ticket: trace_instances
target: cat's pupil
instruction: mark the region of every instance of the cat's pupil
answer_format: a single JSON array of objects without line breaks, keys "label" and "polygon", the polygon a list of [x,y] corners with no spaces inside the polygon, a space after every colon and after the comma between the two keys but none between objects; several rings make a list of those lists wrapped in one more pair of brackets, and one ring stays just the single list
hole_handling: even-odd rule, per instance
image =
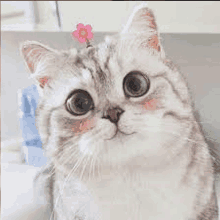
[{"label": "cat's pupil", "polygon": [[80,98],[76,98],[75,101],[75,106],[80,109],[82,109],[82,110],[87,108],[88,106],[87,107],[88,103],[88,100],[84,97],[78,97]]},{"label": "cat's pupil", "polygon": [[139,91],[141,86],[140,81],[140,80],[134,78],[130,80],[132,81],[129,82],[129,86],[134,92],[138,92]]},{"label": "cat's pupil", "polygon": [[87,113],[91,109],[93,105],[93,101],[89,93],[83,90],[78,90],[69,96],[69,97],[66,102],[66,107],[69,112],[74,115],[82,115]]}]

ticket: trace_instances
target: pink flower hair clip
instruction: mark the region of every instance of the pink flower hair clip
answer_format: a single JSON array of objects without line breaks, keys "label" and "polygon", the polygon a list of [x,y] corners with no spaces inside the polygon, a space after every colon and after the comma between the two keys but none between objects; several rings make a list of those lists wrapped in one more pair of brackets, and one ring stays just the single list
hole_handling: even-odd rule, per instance
[{"label": "pink flower hair clip", "polygon": [[73,37],[77,38],[80,43],[82,43],[86,42],[87,45],[86,48],[93,46],[91,45],[89,40],[93,38],[93,33],[91,32],[92,28],[90,25],[88,25],[84,26],[83,24],[79,23],[77,26],[77,30],[72,32],[72,37]]}]

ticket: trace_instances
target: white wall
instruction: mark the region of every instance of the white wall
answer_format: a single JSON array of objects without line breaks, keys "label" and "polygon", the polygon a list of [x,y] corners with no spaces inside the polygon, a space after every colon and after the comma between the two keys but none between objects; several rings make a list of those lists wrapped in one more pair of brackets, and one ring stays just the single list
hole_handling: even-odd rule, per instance
[{"label": "white wall", "polygon": [[[212,1],[208,2],[181,2],[171,1],[167,2],[163,1],[148,1],[147,3],[149,8],[153,9],[155,13],[160,31],[162,32],[181,33],[179,32],[188,33],[214,33],[220,33],[220,2],[216,2]],[[74,25],[80,22],[92,24],[95,31],[118,32],[125,23],[129,15],[135,6],[144,3],[142,2],[79,2],[75,2],[61,1],[60,5],[63,17],[63,26],[65,31],[68,31],[72,29]]]},{"label": "white wall", "polygon": [[187,33],[220,33],[220,2],[210,1],[179,1],[181,2],[176,1],[162,2],[150,1],[152,2],[148,2],[148,6],[154,10],[156,15],[158,24],[160,28],[161,32],[182,33],[180,32]]},{"label": "white wall", "polygon": [[[160,31],[164,33],[168,32],[171,33],[220,33],[220,2],[210,1],[189,1],[185,2],[171,1],[166,2],[164,1],[148,1],[147,3],[149,8],[154,9]],[[125,24],[127,19],[135,6],[144,3],[140,1],[124,1],[120,2],[106,1],[59,1],[60,6],[60,10],[62,14],[63,26],[63,31],[67,31],[69,32],[74,29],[77,23],[81,22],[87,24],[91,24],[93,27],[93,31],[104,32],[118,32]],[[42,22],[35,31],[57,31],[57,23],[55,17],[53,16],[51,4],[49,1],[38,1],[38,4],[42,18]],[[14,23],[15,19],[10,21],[2,20],[1,24],[3,31],[8,27],[15,30],[25,30],[25,26],[21,23],[25,21],[21,19],[16,19],[17,25],[8,25]],[[1,1],[2,9],[2,14],[9,12],[11,7],[9,2]],[[13,11],[16,7],[21,10],[23,4],[27,3],[20,1],[19,5],[13,2]]]}]

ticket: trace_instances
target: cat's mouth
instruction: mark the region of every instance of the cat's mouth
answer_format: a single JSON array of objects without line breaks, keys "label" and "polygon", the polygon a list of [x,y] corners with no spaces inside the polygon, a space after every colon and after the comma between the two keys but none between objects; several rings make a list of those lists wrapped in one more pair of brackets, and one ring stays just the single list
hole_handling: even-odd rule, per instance
[{"label": "cat's mouth", "polygon": [[111,140],[117,137],[118,136],[126,136],[135,134],[137,132],[127,133],[126,133],[122,131],[117,127],[117,129],[115,133],[111,138],[105,140]]}]

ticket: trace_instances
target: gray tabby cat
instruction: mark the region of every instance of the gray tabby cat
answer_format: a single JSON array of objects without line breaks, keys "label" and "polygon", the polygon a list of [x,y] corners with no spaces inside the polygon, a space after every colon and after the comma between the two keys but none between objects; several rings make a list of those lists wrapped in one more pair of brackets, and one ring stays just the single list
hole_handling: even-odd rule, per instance
[{"label": "gray tabby cat", "polygon": [[22,47],[22,53],[29,68],[37,82],[41,96],[37,112],[37,125],[43,142],[43,146],[50,161],[49,165],[36,177],[36,185],[39,190],[37,197],[48,204],[50,212],[50,219],[61,220],[159,220],[163,219],[176,220],[216,220],[218,216],[218,211],[214,183],[213,161],[199,125],[195,118],[187,87],[181,75],[171,62],[167,60],[161,46],[154,16],[151,10],[145,7],[138,7],[132,14],[125,28],[119,35],[106,38],[105,42],[93,47],[86,48],[79,52],[75,50],[63,52],[53,50],[36,42],[26,42]]}]

